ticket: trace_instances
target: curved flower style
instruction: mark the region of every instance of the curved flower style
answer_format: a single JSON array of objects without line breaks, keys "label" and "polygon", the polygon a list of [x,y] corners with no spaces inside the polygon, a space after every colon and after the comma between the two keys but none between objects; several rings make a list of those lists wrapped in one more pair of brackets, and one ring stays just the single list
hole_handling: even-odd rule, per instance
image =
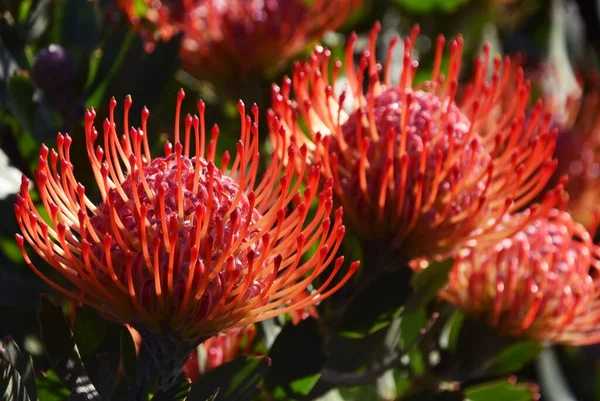
[{"label": "curved flower style", "polygon": [[[488,71],[490,51],[487,45],[476,63],[475,79],[464,89],[461,103],[455,103],[461,59],[462,38],[455,39],[450,46],[449,71],[445,77],[441,72],[444,37],[438,37],[433,73],[429,80],[417,86],[413,83],[418,64],[412,55],[413,45],[418,34],[418,26],[404,42],[403,68],[398,83],[392,83],[391,56],[397,44],[397,39],[391,40],[383,66],[375,60],[375,44],[380,27],[377,23],[370,34],[369,46],[356,66],[353,61],[353,50],[358,36],[350,36],[346,51],[345,71],[349,89],[336,96],[333,88],[342,67],[341,60],[330,65],[331,52],[323,47],[317,47],[308,62],[296,64],[292,79],[285,79],[281,87],[274,86],[269,128],[276,141],[280,131],[289,133],[292,143],[308,146],[310,162],[322,164],[323,176],[334,179],[336,201],[344,207],[348,222],[363,240],[387,240],[409,258],[446,252],[470,240],[485,241],[507,236],[522,228],[532,219],[545,213],[562,198],[562,189],[551,192],[541,205],[516,218],[506,219],[508,213],[521,209],[543,189],[557,164],[551,159],[554,151],[556,132],[549,130],[550,116],[543,114],[539,103],[532,118],[526,121],[524,115],[531,90],[521,70],[516,83],[518,90],[511,107],[490,126],[489,114],[502,100],[510,69],[510,59],[494,58],[493,71]],[[307,126],[308,135],[303,133],[298,123],[299,116]],[[301,155],[295,159],[300,169],[304,164]]]},{"label": "curved flower style", "polygon": [[[593,211],[600,202],[600,186],[597,181],[600,176],[600,119],[598,115],[600,108],[599,74],[595,71],[583,78],[583,74],[573,75],[572,79],[565,79],[558,71],[559,67],[552,63],[545,63],[526,72],[531,76],[531,81],[543,91],[544,108],[552,114],[551,126],[558,128],[557,144],[554,155],[557,160],[557,168],[546,187],[554,187],[565,175],[569,178],[564,187],[569,196],[568,211],[576,221],[589,228],[595,220]],[[510,107],[510,102],[506,103],[497,108],[497,113],[501,114]],[[508,82],[515,82],[517,77],[516,70],[513,70]],[[557,89],[558,82],[570,81],[561,88]],[[514,85],[509,85],[506,91],[515,90]]]},{"label": "curved flower style", "polygon": [[[98,134],[93,124],[96,113],[92,108],[85,115],[86,148],[101,197],[100,205],[94,204],[74,175],[70,155],[71,137],[59,133],[57,151],[42,147],[35,179],[44,208],[51,220],[47,223],[39,216],[28,189],[29,180],[25,177],[14,209],[23,234],[15,236],[26,261],[47,284],[74,299],[92,306],[109,318],[132,325],[145,338],[158,343],[183,343],[185,350],[179,357],[184,361],[197,343],[227,329],[238,328],[317,303],[339,289],[357,268],[356,262],[334,286],[332,282],[341,269],[343,257],[336,259],[328,277],[305,298],[299,297],[334,259],[344,233],[341,209],[336,209],[333,221],[329,217],[332,207],[331,182],[318,192],[320,174],[318,166],[305,166],[304,171],[310,178],[303,192],[292,168],[284,167],[281,157],[274,155],[261,181],[257,175],[259,160],[257,126],[240,101],[241,137],[237,144],[237,154],[231,164],[229,153],[222,155],[220,169],[215,164],[216,145],[219,132],[215,125],[209,144],[205,147],[204,103],[198,103],[199,117],[186,116],[183,145],[180,141],[180,109],[184,94],[181,90],[177,103],[174,144],[166,143],[164,157],[151,158],[146,134],[149,111],[143,108],[141,129],[127,129],[131,97],[125,99],[124,132],[119,136],[114,119],[115,99],[110,102],[110,117],[103,124],[104,149],[95,146]],[[78,291],[74,291],[50,279],[33,265],[24,248],[24,240]],[[306,147],[297,148],[281,140],[278,146],[292,158],[298,152],[306,154]],[[158,345],[151,352],[163,352],[165,360],[171,359],[170,350]],[[314,216],[308,217],[308,207],[315,200],[319,205]],[[302,259],[314,245],[317,250],[313,256]],[[251,110],[256,122],[259,110],[255,105]]]},{"label": "curved flower style", "polygon": [[[534,222],[523,230],[493,246],[464,249],[457,252],[447,286],[440,294],[441,297],[456,305],[473,317],[483,320],[504,334],[527,337],[538,340],[575,345],[592,344],[600,341],[600,248],[593,244],[591,237],[583,226],[573,221],[568,213],[554,209],[547,217]],[[426,268],[427,262],[421,262],[419,268]]]},{"label": "curved flower style", "polygon": [[[334,30],[341,26],[350,12],[360,4],[360,0],[317,0],[308,2],[304,0],[235,0],[231,1],[213,0],[171,0],[155,1],[145,0],[149,8],[146,13],[146,18],[155,23],[162,38],[167,39],[178,31],[183,33],[181,56],[184,68],[194,76],[213,81],[225,80],[235,77],[236,80],[251,77],[251,73],[261,73],[279,66],[294,57],[302,51],[313,41],[320,39],[327,30]],[[134,22],[139,19],[134,10],[134,2],[130,0],[119,0],[120,5]]]}]

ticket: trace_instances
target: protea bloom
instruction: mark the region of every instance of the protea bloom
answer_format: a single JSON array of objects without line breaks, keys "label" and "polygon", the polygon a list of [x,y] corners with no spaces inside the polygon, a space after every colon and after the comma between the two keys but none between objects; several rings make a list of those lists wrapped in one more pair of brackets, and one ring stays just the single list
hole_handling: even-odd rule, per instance
[{"label": "protea bloom", "polygon": [[[456,305],[475,318],[483,320],[504,334],[558,343],[580,345],[600,342],[600,248],[593,244],[591,236],[582,225],[573,221],[568,213],[554,209],[546,217],[533,222],[523,230],[493,246],[465,249],[457,251],[447,287],[440,293],[441,297]],[[418,267],[426,267],[427,263],[421,262]]]},{"label": "protea bloom", "polygon": [[[324,32],[340,27],[348,15],[361,2],[357,0],[318,0],[309,2],[305,0],[170,0],[156,1],[144,0],[148,6],[145,17],[156,25],[159,34],[164,40],[177,32],[183,32],[181,55],[184,68],[196,77],[219,81],[235,78],[236,81],[252,77],[254,73],[264,73],[283,64],[305,49],[308,44],[321,38]],[[130,0],[118,1],[133,21],[139,20],[139,15],[135,11],[134,2]]]},{"label": "protea bloom", "polygon": [[[128,324],[140,332],[166,383],[177,373],[193,348],[200,342],[225,330],[245,327],[253,323],[315,304],[340,288],[358,266],[354,263],[345,275],[332,285],[342,266],[343,258],[336,259],[328,277],[305,298],[298,298],[333,260],[344,234],[341,208],[335,211],[333,221],[329,217],[332,207],[331,182],[318,192],[320,167],[306,165],[301,174],[311,177],[302,193],[297,173],[284,165],[278,151],[261,179],[257,175],[259,156],[258,149],[257,106],[252,107],[253,122],[240,101],[241,135],[232,164],[228,152],[222,156],[220,169],[215,163],[218,128],[214,126],[209,144],[205,145],[204,103],[198,103],[199,117],[185,117],[184,137],[180,138],[180,108],[184,93],[179,93],[175,117],[174,144],[166,143],[164,157],[151,158],[147,137],[148,110],[143,108],[141,129],[128,128],[128,111],[132,103],[130,96],[125,101],[124,131],[119,135],[114,119],[115,99],[110,102],[110,118],[103,123],[104,149],[95,145],[98,134],[93,124],[96,113],[92,108],[85,113],[86,148],[101,198],[97,205],[86,194],[86,189],[75,178],[70,156],[72,138],[61,134],[57,136],[58,151],[42,147],[34,177],[43,206],[49,217],[48,223],[39,216],[29,192],[27,177],[23,179],[15,210],[23,235],[15,236],[24,256],[34,271],[50,286],[74,299],[94,307],[108,318]],[[33,265],[24,248],[24,240],[73,286],[68,287],[49,278]],[[289,145],[283,136],[277,148],[293,159],[297,152],[306,154],[306,148]],[[314,200],[319,204],[314,216],[308,217],[308,207]],[[303,258],[312,247],[317,247],[313,256]]]},{"label": "protea bloom", "polygon": [[[553,156],[556,132],[549,130],[550,116],[542,113],[541,104],[537,105],[534,115],[526,121],[525,114],[531,88],[520,70],[517,80],[517,96],[512,99],[512,106],[490,124],[490,113],[502,100],[510,69],[510,59],[494,58],[492,71],[488,71],[490,51],[487,45],[477,63],[473,81],[465,87],[460,104],[455,101],[461,64],[462,38],[458,37],[450,45],[449,68],[446,75],[440,73],[445,37],[438,37],[432,76],[419,86],[413,83],[418,65],[412,54],[418,26],[404,42],[403,70],[395,84],[390,73],[391,55],[398,43],[397,39],[391,40],[383,66],[375,58],[375,44],[380,27],[377,23],[370,34],[369,46],[356,66],[353,60],[353,50],[358,37],[353,33],[346,47],[345,72],[349,87],[339,95],[333,89],[343,64],[340,60],[330,65],[331,51],[318,45],[308,62],[296,63],[292,79],[285,79],[281,87],[273,86],[273,106],[269,123],[272,134],[276,139],[280,130],[289,134],[291,142],[308,147],[309,163],[320,164],[325,178],[334,178],[335,200],[344,207],[348,222],[363,240],[384,241],[402,252],[408,258],[447,251],[472,239],[480,243],[509,235],[524,227],[531,219],[546,212],[561,198],[560,188],[550,194],[540,206],[500,224],[510,212],[521,209],[543,189],[556,166]],[[301,155],[294,160],[301,169],[305,162]],[[303,133],[298,122],[301,117],[308,133]]]}]

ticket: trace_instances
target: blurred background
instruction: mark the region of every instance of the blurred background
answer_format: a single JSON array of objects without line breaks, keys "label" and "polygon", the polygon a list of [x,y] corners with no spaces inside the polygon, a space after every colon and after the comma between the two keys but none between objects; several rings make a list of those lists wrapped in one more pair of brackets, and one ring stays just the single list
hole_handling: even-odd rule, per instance
[{"label": "blurred background", "polygon": [[[86,109],[94,107],[100,121],[107,116],[109,100],[113,95],[120,103],[129,93],[133,98],[129,124],[139,126],[141,108],[145,105],[151,110],[148,133],[155,155],[161,151],[163,142],[172,134],[177,90],[185,89],[184,113],[194,113],[199,98],[207,102],[206,120],[209,125],[220,125],[220,150],[233,149],[239,134],[238,98],[248,104],[257,103],[262,113],[261,135],[266,138],[266,112],[270,104],[271,82],[281,83],[285,75],[291,75],[294,61],[305,59],[317,42],[331,48],[333,57],[344,57],[344,45],[349,34],[354,31],[359,35],[355,58],[366,48],[368,33],[376,20],[383,26],[378,41],[379,56],[383,59],[389,40],[395,35],[407,35],[415,24],[419,24],[421,34],[415,46],[420,65],[418,80],[426,78],[432,66],[437,34],[451,38],[461,34],[465,40],[461,78],[468,80],[472,71],[472,62],[487,41],[493,52],[518,58],[532,84],[535,97],[549,99],[556,124],[563,130],[599,131],[598,78],[598,53],[600,49],[600,2],[590,0],[370,0],[345,2],[352,10],[324,21],[322,16],[309,16],[322,24],[308,24],[302,10],[290,5],[281,12],[296,17],[249,32],[225,17],[214,26],[194,26],[184,15],[186,1],[166,0],[161,7],[161,2],[96,0],[0,0],[0,336],[10,335],[20,347],[32,353],[37,369],[48,368],[39,339],[37,316],[40,294],[49,290],[26,265],[13,238],[18,229],[12,210],[23,174],[32,177],[41,143],[54,147],[58,131],[73,136],[73,163],[83,184],[94,182],[84,151],[83,115]],[[514,355],[505,360],[505,371],[518,371],[517,379],[539,383],[542,401],[600,400],[600,346],[549,348],[540,354],[539,345],[513,349]],[[373,384],[337,394],[345,399],[368,400],[383,392]],[[60,384],[51,376],[38,378],[38,384],[48,399],[61,399]],[[208,32],[226,39],[203,47],[200,39]],[[298,27],[303,36],[300,40],[289,32],[291,26]],[[572,107],[573,102],[586,105],[584,115]],[[402,60],[401,48],[393,56],[394,63]],[[587,197],[586,208],[596,200]],[[321,1],[306,0],[307,5]]]}]

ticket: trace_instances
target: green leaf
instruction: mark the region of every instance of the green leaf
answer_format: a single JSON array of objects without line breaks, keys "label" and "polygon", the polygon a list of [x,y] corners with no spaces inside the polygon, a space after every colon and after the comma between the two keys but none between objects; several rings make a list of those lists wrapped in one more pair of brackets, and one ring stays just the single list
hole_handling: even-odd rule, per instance
[{"label": "green leaf", "polygon": [[410,366],[413,372],[416,376],[420,376],[425,372],[426,366],[419,348],[417,347],[410,349],[414,343],[418,340],[419,336],[422,336],[421,330],[427,323],[428,319],[425,309],[422,308],[403,315],[400,325],[401,329],[401,343],[402,349],[406,351],[410,350],[408,354],[410,361]]},{"label": "green leaf", "polygon": [[466,401],[531,401],[539,399],[538,387],[529,383],[516,383],[511,380],[504,380],[502,381],[491,382],[470,387],[465,390]]},{"label": "green leaf", "polygon": [[109,399],[115,388],[118,370],[121,359],[121,337],[124,326],[107,320],[90,307],[85,306],[77,309],[73,332],[75,342],[79,350],[90,379],[103,399]]},{"label": "green leaf", "polygon": [[452,269],[454,260],[450,258],[445,260],[431,262],[428,267],[412,277],[412,284],[415,288],[415,292],[408,300],[406,304],[404,313],[408,313],[426,305],[437,297],[438,293],[447,283],[449,274]]},{"label": "green leaf", "polygon": [[38,315],[41,331],[41,336],[49,361],[59,377],[70,391],[75,394],[73,398],[90,401],[101,401],[101,397],[92,383],[84,366],[81,357],[61,308],[53,304],[51,300],[45,296],[41,296],[41,307]]},{"label": "green leaf", "polygon": [[407,398],[404,397],[400,398],[404,401],[465,401],[464,397],[460,392],[456,391],[444,391],[438,392],[426,391],[422,391],[418,393]]},{"label": "green leaf", "polygon": [[36,378],[36,384],[39,400],[44,401],[62,401],[66,400],[69,396],[69,391],[61,382],[54,371],[50,371],[45,375],[41,375]]},{"label": "green leaf", "polygon": [[16,369],[4,355],[0,353],[0,391],[0,399],[7,401],[31,401],[30,397],[18,371]]},{"label": "green leaf", "polygon": [[35,122],[38,106],[34,101],[33,97],[34,91],[34,87],[29,76],[20,73],[12,75],[9,79],[7,87],[7,101],[8,107],[11,112],[16,118],[21,126],[30,133],[33,133],[35,128]]},{"label": "green leaf", "polygon": [[[404,304],[412,293],[409,286],[411,270],[407,268],[402,268],[390,273],[379,277],[365,289],[354,296],[347,309],[342,320],[339,331],[346,337],[359,338],[369,335],[387,326],[391,321],[395,317],[399,314]],[[374,298],[378,302],[372,302]]]},{"label": "green leaf", "polygon": [[18,7],[18,13],[15,13],[16,9],[11,9],[11,7],[9,7],[9,12],[14,16],[18,15],[17,21],[20,23],[24,23],[26,20],[30,12],[32,5],[32,0],[24,0],[22,1],[21,1]]},{"label": "green leaf", "polygon": [[457,347],[460,334],[463,324],[467,318],[466,313],[459,309],[457,309],[451,318],[448,336],[448,350],[451,352],[455,352]]},{"label": "green leaf", "polygon": [[120,30],[116,30],[111,32],[103,44],[102,58],[94,68],[91,67],[92,72],[86,85],[86,89],[90,91],[91,93],[86,102],[86,108],[96,107],[97,108],[101,107],[106,100],[107,94],[107,90],[112,81],[120,70],[122,65],[126,58],[132,44],[136,38],[136,32],[132,29],[127,32]]},{"label": "green leaf", "polygon": [[326,366],[327,370],[338,373],[346,373],[355,371],[364,368],[371,368],[373,359],[377,356],[382,356],[382,349],[387,337],[389,330],[380,330],[372,334],[362,338],[350,338],[346,336],[335,335],[326,342],[326,353],[327,357]]},{"label": "green leaf", "polygon": [[267,374],[265,380],[266,386],[272,390],[279,386],[285,394],[294,398],[308,394],[320,376],[319,374],[327,358],[323,352],[324,339],[318,331],[317,321],[313,318],[308,318],[295,325],[291,322],[287,323],[277,337],[269,352],[269,357],[271,361],[271,368]]},{"label": "green leaf", "polygon": [[[7,51],[7,61],[13,61],[18,65],[20,69],[30,69],[29,61],[25,52],[25,41],[21,34],[20,30],[11,16],[5,14],[0,17],[0,42]],[[6,72],[3,74],[6,79]]]},{"label": "green leaf", "polygon": [[5,358],[16,370],[20,377],[22,383],[26,389],[29,397],[33,400],[37,400],[37,395],[35,383],[35,373],[32,358],[29,352],[22,353],[16,343],[8,337],[5,337],[0,343],[0,356]]},{"label": "green leaf", "polygon": [[85,357],[95,352],[104,340],[107,334],[106,329],[106,321],[99,316],[95,311],[88,307],[85,306],[77,309],[75,321],[73,327],[73,336],[82,357]]},{"label": "green leaf", "polygon": [[460,6],[469,2],[469,0],[393,0],[395,4],[406,9],[407,11],[420,14],[425,14],[437,11],[442,11],[448,13],[456,11]]},{"label": "green leaf", "polygon": [[342,387],[337,389],[339,396],[332,399],[350,400],[357,401],[370,401],[379,399],[377,391],[377,386],[374,384],[367,385],[350,387]]},{"label": "green leaf", "polygon": [[[486,323],[467,317],[462,323],[455,347],[450,356],[446,371],[439,372],[439,375],[447,379],[461,382],[480,377],[484,372],[488,372],[488,369],[501,354],[516,343],[516,339],[511,336],[506,336],[499,334],[497,330]],[[480,341],[484,338],[487,341]]]},{"label": "green leaf", "polygon": [[192,386],[187,398],[188,401],[204,401],[212,397],[218,388],[219,394],[215,397],[215,401],[239,401],[252,400],[260,391],[256,386],[261,379],[266,373],[269,368],[270,362],[269,358],[253,358],[241,357],[233,361],[224,364],[208,372],[200,377]]},{"label": "green leaf", "polygon": [[89,374],[89,378],[103,399],[110,399],[117,385],[117,376],[119,372],[119,367],[121,360],[121,335],[120,327],[109,327],[108,334],[98,349],[97,352],[83,359],[84,365]]},{"label": "green leaf", "polygon": [[29,43],[38,40],[45,33],[49,26],[50,22],[50,7],[51,3],[50,0],[36,0],[29,2],[31,6],[28,10],[22,10],[22,17],[26,12],[27,18],[24,25],[26,33],[26,41]]},{"label": "green leaf", "polygon": [[191,387],[191,383],[189,379],[183,378],[174,383],[169,389],[165,390],[161,389],[156,392],[150,401],[177,401],[184,400],[188,394]]},{"label": "green leaf", "polygon": [[133,5],[135,12],[135,14],[139,17],[145,17],[150,7],[149,7],[147,2],[143,0],[135,0],[133,1]]},{"label": "green leaf", "polygon": [[516,372],[523,368],[523,367],[537,358],[543,349],[542,345],[540,343],[533,341],[523,341],[509,347],[500,353],[494,360],[491,365],[487,370],[488,373],[496,375],[502,375]]},{"label": "green leaf", "polygon": [[122,361],[126,379],[128,383],[130,390],[134,388],[136,384],[136,375],[137,357],[135,345],[133,338],[129,330],[123,325],[121,332],[121,357]]}]

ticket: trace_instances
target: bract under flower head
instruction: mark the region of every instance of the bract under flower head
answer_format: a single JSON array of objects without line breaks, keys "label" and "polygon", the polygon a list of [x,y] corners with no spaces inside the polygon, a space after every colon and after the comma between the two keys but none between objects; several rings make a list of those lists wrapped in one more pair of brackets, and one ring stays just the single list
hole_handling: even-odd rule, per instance
[{"label": "bract under flower head", "polygon": [[[413,83],[418,65],[412,54],[419,27],[404,42],[403,68],[397,83],[391,83],[391,55],[398,43],[397,39],[391,40],[383,66],[375,59],[375,44],[380,27],[377,23],[370,34],[369,46],[356,66],[353,60],[353,50],[358,37],[352,34],[347,45],[345,67],[348,89],[339,95],[332,89],[342,68],[341,60],[330,65],[331,51],[318,46],[308,62],[296,64],[292,79],[285,79],[282,87],[274,86],[269,125],[274,136],[279,130],[289,133],[291,142],[308,146],[310,162],[322,164],[323,176],[334,179],[335,200],[344,207],[349,223],[363,240],[386,240],[409,258],[446,252],[471,240],[481,243],[514,233],[536,216],[542,215],[562,198],[560,188],[550,194],[541,205],[500,225],[510,212],[524,208],[546,184],[557,163],[551,158],[554,151],[556,132],[549,130],[550,116],[542,114],[541,104],[537,105],[534,116],[526,121],[525,114],[530,88],[520,71],[516,82],[517,90],[511,107],[491,123],[489,113],[502,101],[510,70],[510,59],[494,58],[492,71],[488,71],[490,47],[485,46],[481,57],[476,61],[474,79],[463,91],[462,102],[455,102],[462,54],[462,37],[451,42],[448,75],[441,72],[444,37],[438,37],[433,71],[430,79],[419,85]],[[303,120],[308,132],[303,134],[298,119]],[[295,162],[300,166],[305,162],[297,157]]]},{"label": "bract under flower head", "polygon": [[[337,290],[357,268],[356,264],[333,286],[332,281],[342,266],[343,258],[336,259],[328,277],[306,297],[298,297],[333,260],[344,233],[341,208],[337,210],[333,222],[329,217],[332,207],[331,182],[318,193],[319,167],[307,166],[302,173],[310,177],[306,189],[300,193],[300,181],[292,168],[284,167],[281,157],[275,154],[261,180],[257,175],[259,156],[258,150],[257,107],[252,108],[254,123],[240,101],[241,137],[237,144],[237,153],[232,162],[228,153],[223,154],[220,169],[215,166],[216,143],[219,131],[215,125],[207,147],[203,103],[198,104],[199,116],[186,116],[183,143],[180,139],[180,107],[184,96],[181,90],[176,113],[174,145],[165,144],[165,156],[152,158],[147,138],[148,109],[143,108],[141,129],[128,128],[128,111],[132,102],[129,96],[125,102],[124,132],[119,135],[113,118],[116,101],[111,100],[110,117],[103,124],[104,149],[94,146],[99,135],[93,124],[96,113],[92,108],[85,115],[86,148],[102,201],[97,205],[87,196],[85,188],[75,178],[70,155],[71,137],[59,133],[57,152],[42,146],[35,178],[43,206],[51,221],[46,222],[38,214],[28,189],[28,179],[24,177],[15,212],[23,234],[16,237],[25,258],[35,272],[50,286],[74,299],[90,305],[111,319],[130,324],[142,334],[167,337],[193,345],[226,329],[240,327],[315,304]],[[33,265],[25,250],[25,239],[42,258],[73,285],[75,291],[50,279]],[[281,142],[290,158],[307,150]],[[308,207],[315,200],[319,205],[313,217],[308,216]],[[302,257],[315,245],[317,252],[305,261]]]},{"label": "bract under flower head", "polygon": [[[532,223],[523,230],[493,246],[465,249],[457,252],[447,286],[440,294],[442,298],[456,305],[472,316],[484,321],[504,334],[564,344],[582,345],[599,342],[600,336],[600,248],[593,244],[591,237],[583,226],[573,221],[568,213],[554,209],[548,216]],[[419,262],[415,267],[422,268],[427,267],[427,262]]]},{"label": "bract under flower head", "polygon": [[[303,50],[312,42],[321,38],[326,31],[336,29],[342,25],[349,13],[360,4],[360,0],[318,0],[309,2],[305,0],[203,0],[151,1],[147,0],[148,8],[146,18],[155,23],[162,38],[167,39],[177,32],[183,32],[181,55],[184,68],[194,76],[216,82],[234,78],[237,82],[241,79],[252,77],[256,73],[261,74],[280,67]],[[134,22],[138,21],[133,2],[121,0],[120,4]]]}]

